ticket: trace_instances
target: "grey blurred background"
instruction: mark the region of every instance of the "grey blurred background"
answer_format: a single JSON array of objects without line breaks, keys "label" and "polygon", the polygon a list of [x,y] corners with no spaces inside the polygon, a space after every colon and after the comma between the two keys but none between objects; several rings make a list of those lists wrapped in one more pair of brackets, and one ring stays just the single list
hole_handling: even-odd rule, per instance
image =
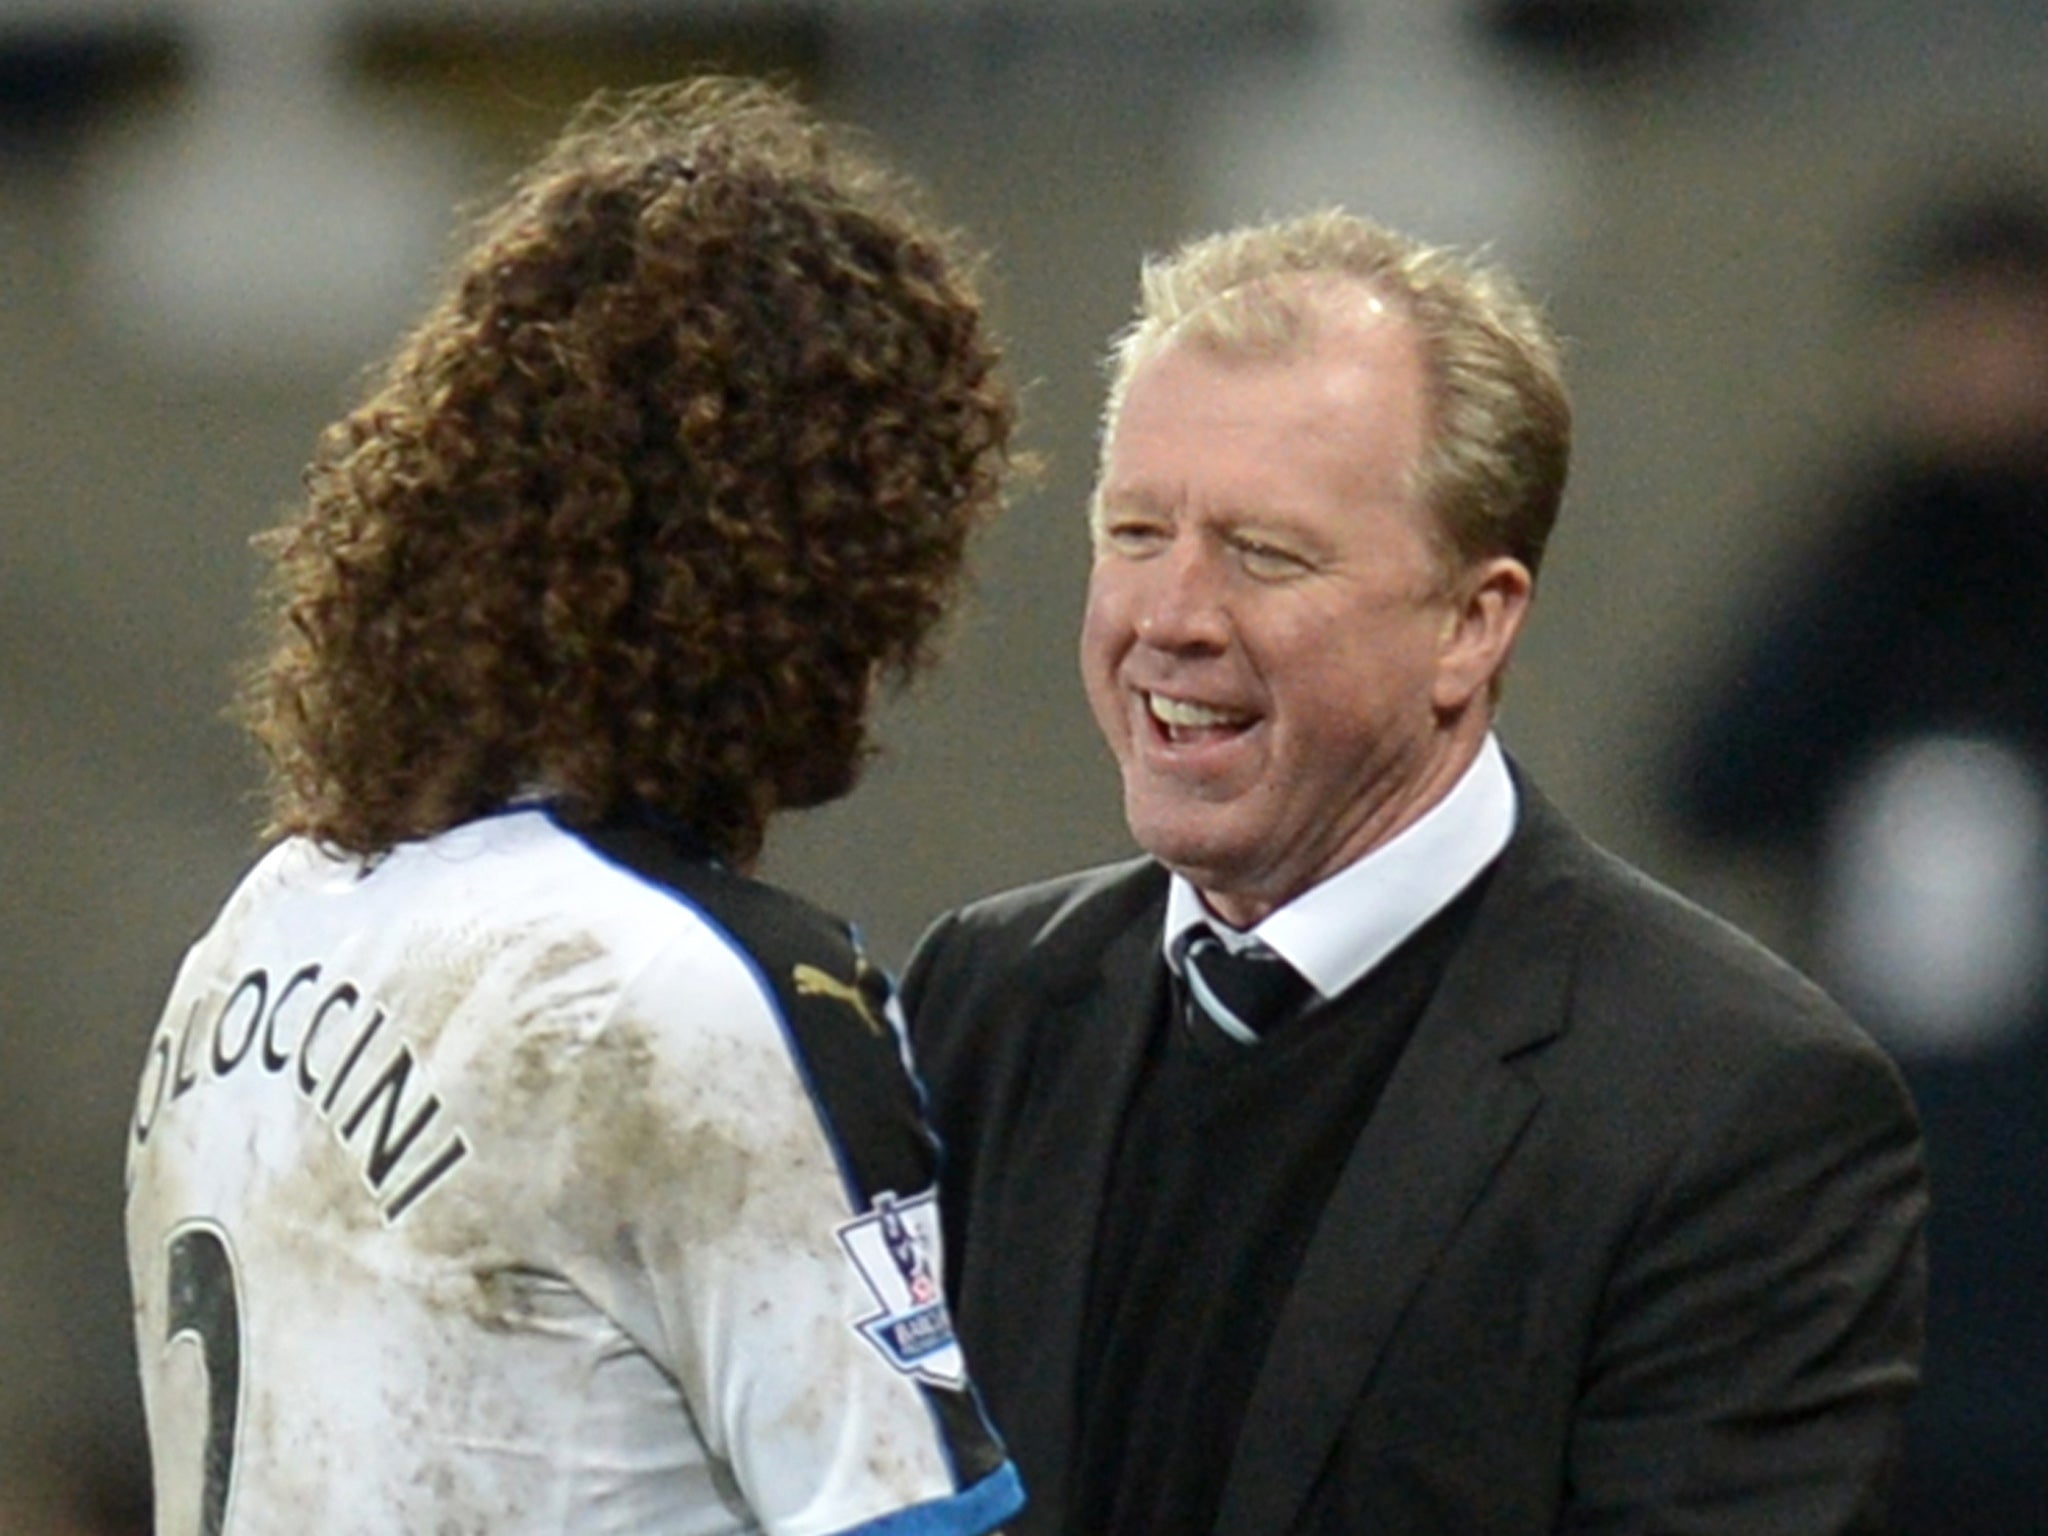
[{"label": "grey blurred background", "polygon": [[774,72],[931,183],[944,210],[995,249],[998,306],[1046,472],[985,543],[947,668],[886,714],[886,754],[851,801],[779,829],[766,872],[858,917],[891,963],[939,909],[985,890],[1126,851],[1113,779],[1073,673],[1101,350],[1127,312],[1140,255],[1214,225],[1334,200],[1456,244],[1486,243],[1548,300],[1570,341],[1581,424],[1575,481],[1504,717],[1508,744],[1594,835],[1772,938],[1784,929],[1779,869],[1688,845],[1666,822],[1654,776],[1692,693],[1737,639],[1730,613],[1818,534],[1807,489],[1868,421],[1875,385],[1869,300],[1873,252],[1916,202],[1992,163],[2048,181],[2048,8],[2038,0],[739,0],[0,0],[0,1246],[0,1532],[140,1529],[144,1469],[120,1235],[123,1126],[143,1046],[179,955],[255,850],[255,759],[220,715],[243,651],[254,565],[245,544],[292,496],[313,439],[422,297],[460,202],[485,197],[587,91],[715,67]]}]

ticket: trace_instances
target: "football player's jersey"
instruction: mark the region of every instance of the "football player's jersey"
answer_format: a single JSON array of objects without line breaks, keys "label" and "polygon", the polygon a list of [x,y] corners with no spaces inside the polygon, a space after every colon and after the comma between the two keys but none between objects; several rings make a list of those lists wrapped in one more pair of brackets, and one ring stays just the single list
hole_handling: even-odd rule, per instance
[{"label": "football player's jersey", "polygon": [[905,1062],[893,995],[844,927],[776,889],[734,875],[647,829],[576,834],[539,809],[517,809],[363,863],[289,841],[257,864],[186,959],[145,1060],[128,1149],[127,1229],[160,1533],[257,1533],[832,1533],[876,1529],[927,1536],[986,1532],[1022,1502],[1016,1476],[981,1414],[942,1299],[932,1145]]}]

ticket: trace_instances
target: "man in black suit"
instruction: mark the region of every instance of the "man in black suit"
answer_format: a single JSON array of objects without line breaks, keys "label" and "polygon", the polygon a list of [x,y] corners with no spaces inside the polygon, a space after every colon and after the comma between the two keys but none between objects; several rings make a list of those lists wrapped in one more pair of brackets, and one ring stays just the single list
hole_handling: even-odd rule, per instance
[{"label": "man in black suit", "polygon": [[1565,481],[1571,420],[1553,337],[1537,310],[1501,275],[1335,211],[1200,241],[1147,270],[1139,321],[1119,340],[1092,523],[1095,556],[1081,650],[1089,701],[1119,765],[1139,860],[989,899],[939,921],[912,957],[905,993],[947,1160],[942,1195],[959,1327],[1033,1496],[1020,1532],[1067,1536],[1609,1532],[1800,1536],[1879,1531],[1902,1414],[1919,1372],[1924,1188],[1915,1115],[1887,1059],[1819,992],[1756,945],[1586,842],[1502,753],[1491,721]]}]

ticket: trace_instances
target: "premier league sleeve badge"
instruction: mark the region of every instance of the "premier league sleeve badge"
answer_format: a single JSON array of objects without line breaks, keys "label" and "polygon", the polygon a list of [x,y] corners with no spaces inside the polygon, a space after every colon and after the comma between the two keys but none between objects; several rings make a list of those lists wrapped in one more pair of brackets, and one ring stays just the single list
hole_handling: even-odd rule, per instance
[{"label": "premier league sleeve badge", "polygon": [[929,1190],[905,1200],[888,1191],[877,1196],[869,1212],[836,1228],[838,1240],[881,1310],[857,1323],[861,1332],[897,1372],[933,1386],[957,1390],[965,1385],[965,1368],[943,1293],[936,1190]]}]

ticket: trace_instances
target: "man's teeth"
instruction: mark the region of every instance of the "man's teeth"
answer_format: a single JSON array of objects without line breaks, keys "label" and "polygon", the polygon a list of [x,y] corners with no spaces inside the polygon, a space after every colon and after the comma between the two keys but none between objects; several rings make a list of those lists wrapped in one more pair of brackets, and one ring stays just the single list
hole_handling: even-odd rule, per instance
[{"label": "man's teeth", "polygon": [[1160,694],[1148,694],[1149,709],[1157,720],[1170,727],[1185,728],[1201,728],[1227,725],[1235,722],[1239,717],[1195,702],[1171,698]]}]

